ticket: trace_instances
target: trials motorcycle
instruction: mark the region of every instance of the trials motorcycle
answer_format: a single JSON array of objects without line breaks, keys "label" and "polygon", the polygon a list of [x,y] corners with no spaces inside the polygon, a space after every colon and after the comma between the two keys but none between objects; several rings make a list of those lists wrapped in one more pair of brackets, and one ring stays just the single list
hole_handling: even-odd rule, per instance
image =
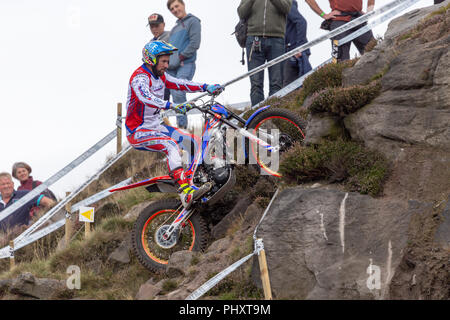
[{"label": "trials motorcycle", "polygon": [[[158,272],[165,270],[172,253],[182,250],[201,251],[205,249],[208,235],[205,220],[195,211],[200,206],[213,205],[232,189],[236,181],[234,169],[236,165],[236,159],[243,156],[245,165],[255,165],[260,168],[261,173],[279,177],[278,168],[274,164],[281,154],[291,147],[294,143],[304,139],[305,121],[289,110],[265,106],[258,109],[246,120],[215,100],[214,94],[209,101],[204,102],[200,100],[193,105],[204,116],[204,125],[201,137],[184,132],[184,137],[188,134],[194,147],[191,153],[189,163],[185,169],[185,174],[190,184],[196,190],[197,186],[209,182],[211,189],[185,209],[178,198],[170,198],[154,202],[142,210],[134,225],[132,233],[132,244],[133,250],[141,264],[151,271]],[[111,191],[115,192],[145,186],[148,192],[177,193],[178,184],[168,175],[143,180]],[[237,136],[242,147],[240,152],[230,148],[230,140]],[[233,135],[227,133],[231,131]]]}]

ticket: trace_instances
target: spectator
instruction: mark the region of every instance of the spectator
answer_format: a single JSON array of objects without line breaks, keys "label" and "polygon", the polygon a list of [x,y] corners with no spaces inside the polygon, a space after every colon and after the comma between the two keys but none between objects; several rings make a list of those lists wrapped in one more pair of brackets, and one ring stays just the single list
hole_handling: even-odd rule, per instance
[{"label": "spectator", "polygon": [[[167,7],[177,19],[176,24],[170,32],[169,43],[179,49],[171,56],[168,73],[174,77],[180,79],[192,80],[195,72],[197,52],[200,46],[201,38],[201,24],[198,18],[191,14],[186,14],[185,4],[183,0],[168,0]],[[186,91],[170,90],[175,104],[186,102]],[[178,126],[182,128],[187,128],[187,115],[177,115]]]},{"label": "spectator", "polygon": [[[53,200],[43,195],[38,195],[12,213],[12,214],[0,221],[0,230],[6,232],[10,228],[20,225],[28,225],[30,218],[30,209],[34,206],[38,206],[41,204],[46,207],[50,207],[54,204]],[[11,175],[8,173],[4,172],[0,174],[0,193],[2,197],[0,201],[0,212],[14,203],[26,195],[30,191],[24,190],[15,191]]]},{"label": "spectator", "polygon": [[[155,13],[148,17],[148,25],[150,26],[150,30],[154,37],[150,41],[160,40],[168,42],[169,40],[169,31],[165,31],[165,24],[163,16],[159,14]],[[164,95],[164,100],[169,100],[170,98],[170,90],[167,88],[165,88]]]},{"label": "spectator", "polygon": [[[30,174],[32,171],[31,167],[26,163],[22,162],[18,162],[13,165],[12,172],[12,176],[18,180],[21,184],[17,190],[22,191],[24,190],[29,191],[39,186],[42,182],[34,179]],[[55,201],[57,200],[56,197],[51,190],[47,189],[42,192],[43,195]],[[33,217],[39,209],[36,205],[30,211],[30,217]]]},{"label": "spectator", "polygon": [[[241,0],[238,10],[238,14],[241,20],[247,20],[248,25],[246,47],[248,67],[249,71],[263,64],[267,61],[272,60],[285,53],[285,43],[286,19],[292,4],[292,0]],[[250,77],[251,89],[250,95],[252,107],[253,106],[264,100],[264,70]],[[282,88],[282,76],[283,78],[282,62],[269,68],[269,97]]]},{"label": "spectator", "polygon": [[[285,44],[286,42],[286,52],[298,47],[308,42],[307,37],[307,23],[304,17],[300,13],[298,9],[298,4],[296,0],[294,0],[287,18]],[[311,65],[309,61],[310,50],[308,49],[302,52],[301,52],[290,58],[284,63],[283,86],[285,86],[308,72],[312,69]]]},{"label": "spectator", "polygon": [[159,14],[155,13],[148,17],[148,25],[150,28],[150,30],[154,37],[150,40],[152,41],[157,40],[168,41],[169,39],[169,31],[165,31],[165,24],[163,16]]},{"label": "spectator", "polygon": [[[329,0],[332,12],[325,14],[317,4],[315,0],[306,0],[311,9],[326,20],[330,20],[330,24],[329,27],[330,31],[335,29],[345,24],[354,18],[360,16],[365,13],[362,10],[362,0]],[[369,30],[369,31],[361,35],[352,41],[355,45],[360,53],[363,54],[366,46],[373,38],[373,33]],[[338,61],[346,60],[350,59],[350,51],[351,41],[338,47]],[[332,41],[341,39],[361,28],[363,24],[338,35],[331,39]],[[367,12],[373,11],[375,0],[368,0]]]}]

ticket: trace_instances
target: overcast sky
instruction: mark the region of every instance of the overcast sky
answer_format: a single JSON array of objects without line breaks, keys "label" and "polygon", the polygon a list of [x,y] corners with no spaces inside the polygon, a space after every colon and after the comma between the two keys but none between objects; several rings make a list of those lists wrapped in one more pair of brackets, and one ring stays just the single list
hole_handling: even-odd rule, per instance
[{"label": "overcast sky", "polygon": [[[176,20],[166,7],[166,0],[135,0],[131,1],[103,0],[0,0],[0,131],[2,140],[0,162],[0,171],[10,172],[14,161],[25,161],[32,167],[34,179],[45,181],[114,129],[115,125],[117,103],[122,102],[125,110],[128,81],[134,70],[141,65],[141,49],[152,36],[146,24],[148,15],[155,12],[162,14],[166,21],[166,30],[170,30]],[[187,12],[200,17],[202,28],[202,38],[194,81],[210,83],[223,83],[237,77],[248,70],[240,64],[241,50],[231,34],[238,19],[236,8],[240,0],[185,0]],[[116,142],[112,141],[98,153],[73,172],[50,187],[59,197],[74,189],[106,162],[106,156],[114,154]],[[222,103],[235,103],[249,101],[249,79],[227,87],[219,99]],[[303,0],[299,0],[299,9],[308,21],[308,39],[312,40],[324,34],[319,28],[321,20],[307,5]],[[311,63],[316,66],[330,57],[330,42],[312,48]],[[387,23],[373,30],[376,35],[382,36],[386,29]],[[316,0],[325,12],[329,11],[328,0]],[[433,0],[421,0],[413,8],[431,5]],[[376,9],[390,2],[377,0]]]}]

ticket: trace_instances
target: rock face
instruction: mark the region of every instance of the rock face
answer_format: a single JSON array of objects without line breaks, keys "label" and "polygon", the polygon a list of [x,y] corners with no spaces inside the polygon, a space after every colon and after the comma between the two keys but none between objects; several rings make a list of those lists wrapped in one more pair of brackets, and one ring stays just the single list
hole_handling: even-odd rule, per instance
[{"label": "rock face", "polygon": [[427,207],[426,203],[406,203],[393,199],[388,201],[376,199],[355,193],[346,193],[334,190],[314,189],[305,189],[298,187],[282,191],[274,202],[266,218],[260,226],[257,236],[263,238],[267,257],[273,292],[277,299],[371,299],[388,298],[388,286],[402,257],[401,253],[407,244],[408,236],[408,226],[412,216]]},{"label": "rock face", "polygon": [[[277,299],[449,299],[450,261],[450,203],[450,73],[450,9],[446,13],[429,16],[440,7],[450,4],[447,0],[440,5],[413,11],[392,21],[383,41],[372,50],[363,55],[355,66],[344,71],[344,86],[364,84],[375,78],[381,78],[382,89],[380,95],[368,105],[345,117],[342,122],[353,140],[361,141],[365,146],[383,153],[391,162],[391,171],[382,196],[376,199],[368,196],[340,191],[334,186],[306,189],[300,187],[284,190],[273,204],[257,233],[264,241],[273,293]],[[333,121],[325,115],[310,119],[308,126],[313,131],[311,143],[323,132],[329,132]]]},{"label": "rock face", "polygon": [[345,118],[345,125],[353,138],[362,141],[368,146],[384,152],[393,161],[404,146],[419,145],[450,150],[450,76],[448,72],[450,65],[450,12],[429,18],[428,15],[437,10],[437,5],[419,10],[414,10],[394,20],[390,24],[384,40],[371,51],[363,55],[353,68],[348,69],[344,74],[344,84],[348,86],[363,83],[377,75],[382,75],[382,93],[368,106]]}]

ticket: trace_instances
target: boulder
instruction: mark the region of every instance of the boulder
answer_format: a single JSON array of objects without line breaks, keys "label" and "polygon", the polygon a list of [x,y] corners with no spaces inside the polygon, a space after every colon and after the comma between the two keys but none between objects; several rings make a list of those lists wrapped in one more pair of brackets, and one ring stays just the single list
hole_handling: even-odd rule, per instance
[{"label": "boulder", "polygon": [[322,138],[325,137],[331,136],[341,129],[339,123],[340,117],[331,114],[325,113],[321,113],[319,114],[309,114],[307,121],[306,135],[304,141],[307,144],[314,144],[319,143]]},{"label": "boulder", "polygon": [[154,279],[150,279],[140,287],[138,292],[135,297],[136,300],[151,300],[155,298],[162,290],[162,282],[160,281],[159,283],[155,284],[153,280]]},{"label": "boulder", "polygon": [[67,288],[65,280],[59,280],[43,278],[35,278],[32,273],[27,272],[20,275],[15,279],[13,281],[10,288],[10,292],[17,295],[22,296],[31,297],[37,299],[54,299],[60,297],[66,297],[70,295],[71,291]]},{"label": "boulder", "polygon": [[167,268],[166,273],[170,278],[174,278],[186,275],[187,272],[191,264],[194,254],[192,251],[185,250],[179,251],[174,253],[170,256]]},{"label": "boulder", "polygon": [[267,257],[270,279],[274,296],[278,299],[372,299],[389,298],[388,291],[390,282],[402,258],[402,251],[406,247],[408,239],[408,226],[413,215],[421,212],[429,205],[416,202],[410,203],[394,199],[375,199],[369,196],[353,193],[347,193],[335,190],[307,189],[297,187],[283,190],[274,201],[265,219],[258,229],[257,237],[263,239]]},{"label": "boulder", "polygon": [[127,237],[120,245],[117,249],[116,249],[109,255],[108,260],[112,260],[120,263],[127,264],[129,263],[131,259],[130,260],[131,241],[130,237]]}]

